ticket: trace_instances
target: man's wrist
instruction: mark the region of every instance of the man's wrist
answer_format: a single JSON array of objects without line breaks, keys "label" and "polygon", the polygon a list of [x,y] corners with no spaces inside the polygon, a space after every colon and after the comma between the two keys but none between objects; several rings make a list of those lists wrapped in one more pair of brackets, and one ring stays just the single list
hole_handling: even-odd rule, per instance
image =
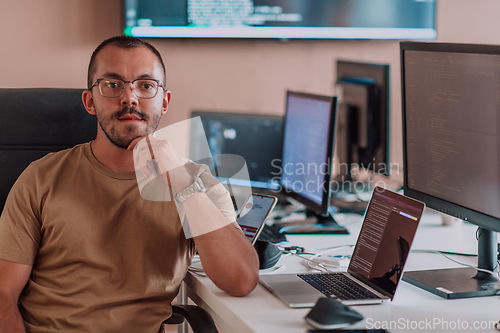
[{"label": "man's wrist", "polygon": [[174,198],[177,203],[182,203],[196,193],[201,192],[205,192],[206,190],[205,186],[203,182],[199,176],[194,179],[194,182],[183,190],[179,192],[174,195]]},{"label": "man's wrist", "polygon": [[193,183],[193,179],[191,176],[183,166],[182,166],[169,171],[168,172],[169,178],[169,182],[171,186],[174,193],[176,193],[180,192],[189,186]]}]

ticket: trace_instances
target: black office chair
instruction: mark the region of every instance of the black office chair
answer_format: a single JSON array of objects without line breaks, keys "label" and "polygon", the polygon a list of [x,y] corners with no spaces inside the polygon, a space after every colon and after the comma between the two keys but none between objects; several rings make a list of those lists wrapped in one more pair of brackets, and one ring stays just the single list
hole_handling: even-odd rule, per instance
[{"label": "black office chair", "polygon": [[86,142],[95,138],[97,130],[96,119],[85,111],[81,99],[82,89],[0,89],[0,109],[2,120],[0,124],[0,169],[2,173],[0,177],[0,209],[2,209],[10,189],[23,170],[33,161],[49,153],[68,148],[80,143]]},{"label": "black office chair", "polygon": [[[72,147],[77,144],[83,143],[95,139],[97,131],[96,118],[86,112],[81,99],[82,89],[32,88],[25,89],[0,89],[0,112],[2,121],[0,123],[0,211],[3,210],[4,204],[11,187],[22,172],[31,162],[49,153]],[[210,315],[202,308],[192,305],[173,305],[173,315],[163,323],[168,324],[181,324],[185,318],[195,333],[213,333],[218,331]]]}]

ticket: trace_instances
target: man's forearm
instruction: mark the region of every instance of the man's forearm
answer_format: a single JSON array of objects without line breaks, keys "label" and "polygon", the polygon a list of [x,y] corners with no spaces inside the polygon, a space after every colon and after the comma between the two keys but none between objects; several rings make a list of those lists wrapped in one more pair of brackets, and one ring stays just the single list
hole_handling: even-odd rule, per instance
[{"label": "man's forearm", "polygon": [[0,333],[26,333],[25,326],[17,305],[17,302],[4,294],[0,293],[0,312],[1,316],[0,325]]},{"label": "man's forearm", "polygon": [[[205,271],[210,279],[222,290],[233,296],[243,296],[251,292],[256,286],[258,282],[258,269],[259,265],[256,251],[240,230],[231,224],[229,224],[213,231],[193,237]],[[189,224],[209,223],[218,224],[217,220],[226,219],[224,216],[204,193],[197,193],[183,203],[187,219]]]},{"label": "man's forearm", "polygon": [[219,288],[232,296],[244,296],[250,293],[256,286],[258,282],[258,258],[256,252],[248,241],[235,226],[229,225],[207,234],[201,235],[194,238],[204,269],[207,275],[214,283]]}]

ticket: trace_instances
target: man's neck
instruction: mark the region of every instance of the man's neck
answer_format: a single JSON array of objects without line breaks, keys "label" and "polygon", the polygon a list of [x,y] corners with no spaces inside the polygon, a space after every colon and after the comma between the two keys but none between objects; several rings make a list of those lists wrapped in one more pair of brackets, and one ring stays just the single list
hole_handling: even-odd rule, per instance
[{"label": "man's neck", "polygon": [[104,166],[112,171],[120,173],[133,172],[135,171],[133,159],[133,152],[126,149],[121,148],[115,145],[107,140],[101,140],[97,139],[91,142],[91,146],[92,152],[96,159]]}]

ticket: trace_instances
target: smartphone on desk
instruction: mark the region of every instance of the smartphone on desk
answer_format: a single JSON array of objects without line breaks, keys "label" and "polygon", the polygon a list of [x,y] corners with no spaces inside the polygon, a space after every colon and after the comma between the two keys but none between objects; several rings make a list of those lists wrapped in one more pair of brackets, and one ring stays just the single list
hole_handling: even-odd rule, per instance
[{"label": "smartphone on desk", "polygon": [[277,201],[276,197],[267,195],[252,193],[246,200],[237,216],[237,221],[246,236],[253,245],[256,241],[265,224],[268,217],[276,205]]}]

